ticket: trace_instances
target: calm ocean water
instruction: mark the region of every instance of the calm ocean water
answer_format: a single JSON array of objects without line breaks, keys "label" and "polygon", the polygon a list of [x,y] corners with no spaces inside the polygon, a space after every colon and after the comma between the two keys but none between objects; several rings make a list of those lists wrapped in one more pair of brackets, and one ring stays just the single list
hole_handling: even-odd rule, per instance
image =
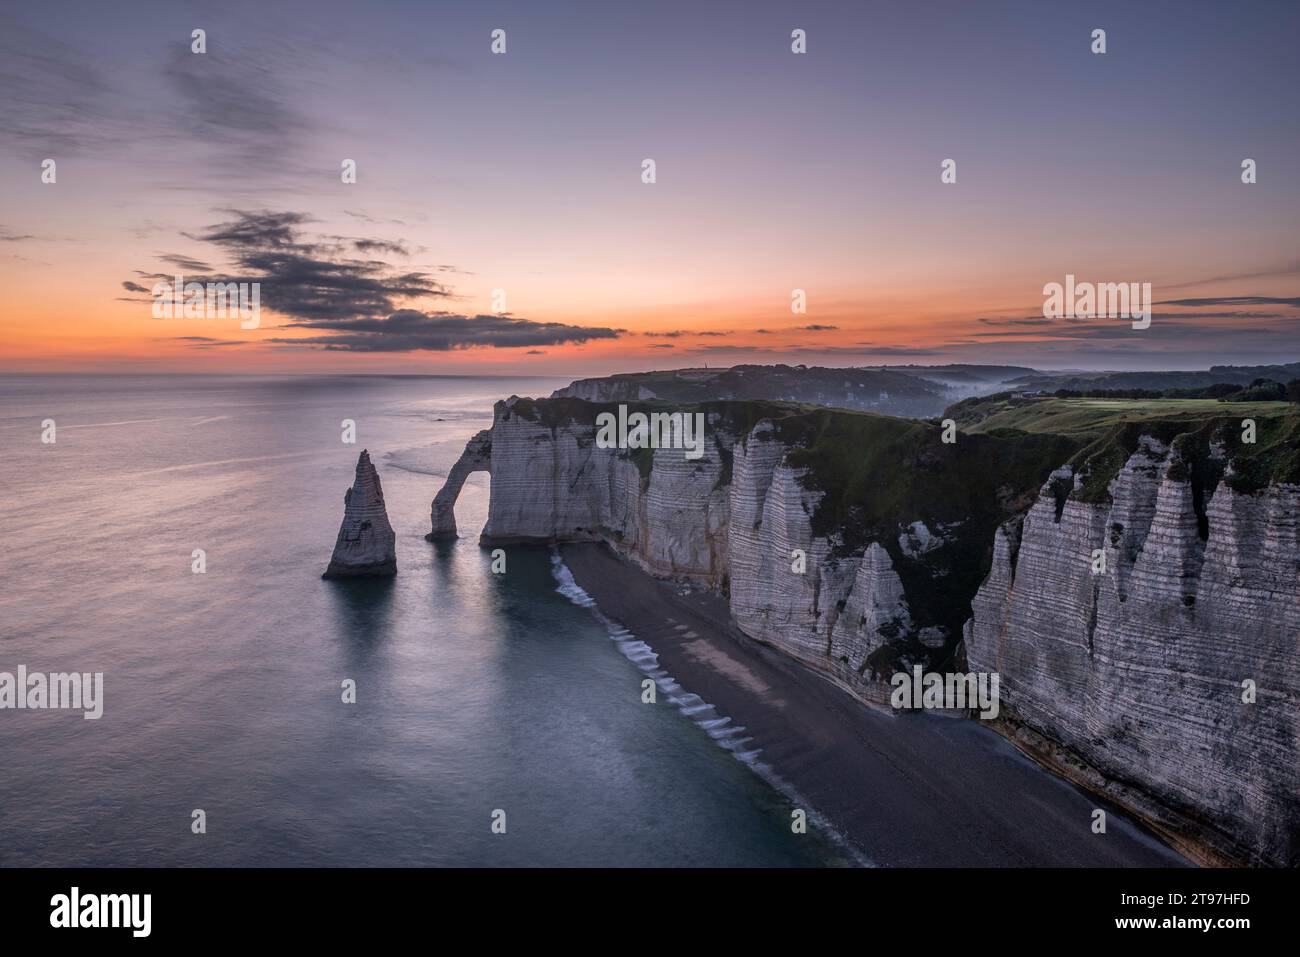
[{"label": "calm ocean water", "polygon": [[[561,595],[547,549],[511,550],[509,574],[495,577],[475,539],[487,516],[487,476],[473,476],[457,504],[461,542],[427,544],[430,500],[469,436],[491,422],[491,402],[512,393],[544,395],[562,383],[551,380],[346,377],[35,377],[0,377],[0,481],[9,502],[0,557],[0,670],[104,672],[104,716],[96,722],[69,711],[0,710],[0,865],[806,865],[839,862],[839,855],[813,835],[790,834],[788,803],[673,708],[640,704],[640,674],[594,616]],[[368,447],[380,473],[397,542],[399,575],[388,583],[322,582],[360,447]],[[358,445],[342,444],[340,422],[357,421]],[[357,705],[339,700],[345,677],[357,681]],[[191,834],[191,811],[206,811],[207,834]],[[490,833],[491,813],[506,810],[507,834]],[[41,422],[55,419],[57,443],[41,444]],[[191,552],[206,551],[207,573],[191,573]]]}]

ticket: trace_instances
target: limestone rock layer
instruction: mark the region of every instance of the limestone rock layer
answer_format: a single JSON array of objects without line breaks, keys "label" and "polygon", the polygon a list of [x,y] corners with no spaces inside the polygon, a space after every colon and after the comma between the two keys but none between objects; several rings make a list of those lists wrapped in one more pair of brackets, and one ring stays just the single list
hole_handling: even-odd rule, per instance
[{"label": "limestone rock layer", "polygon": [[1300,487],[1275,484],[1256,494],[1239,494],[1222,481],[1209,494],[1202,538],[1193,493],[1175,453],[1147,440],[1111,483],[1109,504],[1068,501],[1060,515],[1047,488],[1018,528],[1000,530],[992,570],[975,598],[965,641],[971,669],[1001,673],[1002,706],[1014,719],[1088,765],[1123,792],[1117,795],[1175,836],[1192,833],[1208,851],[1202,858],[1296,865],[1300,852]]},{"label": "limestone rock layer", "polygon": [[367,449],[359,454],[353,485],[346,491],[344,515],[330,562],[323,577],[328,578],[392,575],[396,573],[395,534],[388,520],[379,476],[369,457]]}]

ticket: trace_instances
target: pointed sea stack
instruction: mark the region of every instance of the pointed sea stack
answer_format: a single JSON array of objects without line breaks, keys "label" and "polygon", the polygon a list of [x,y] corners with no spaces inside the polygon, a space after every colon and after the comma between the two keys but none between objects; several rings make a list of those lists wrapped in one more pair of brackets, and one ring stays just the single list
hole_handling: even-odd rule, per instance
[{"label": "pointed sea stack", "polygon": [[322,578],[337,578],[367,576],[388,576],[396,574],[395,534],[388,520],[379,477],[369,458],[368,451],[364,450],[359,455],[353,486],[345,493],[345,512],[331,560]]}]

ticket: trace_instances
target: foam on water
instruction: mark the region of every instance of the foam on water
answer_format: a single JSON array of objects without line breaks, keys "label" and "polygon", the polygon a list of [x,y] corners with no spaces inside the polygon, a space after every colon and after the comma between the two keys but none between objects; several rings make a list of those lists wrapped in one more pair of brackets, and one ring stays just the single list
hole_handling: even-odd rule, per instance
[{"label": "foam on water", "polygon": [[625,656],[645,673],[667,697],[668,701],[720,746],[789,800],[794,807],[804,809],[809,822],[831,837],[860,866],[872,867],[877,866],[839,832],[769,765],[759,760],[761,749],[744,749],[753,737],[738,737],[746,728],[731,724],[730,716],[722,715],[698,695],[684,690],[659,664],[658,655],[631,631],[604,615],[590,595],[578,585],[557,549],[551,551],[552,570],[557,584],[556,591],[576,605],[588,609],[606,629],[608,634]]}]

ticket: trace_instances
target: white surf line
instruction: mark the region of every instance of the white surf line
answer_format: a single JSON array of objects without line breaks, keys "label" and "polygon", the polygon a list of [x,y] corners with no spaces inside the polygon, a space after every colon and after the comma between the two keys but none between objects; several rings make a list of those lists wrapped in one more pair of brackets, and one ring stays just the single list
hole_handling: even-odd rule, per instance
[{"label": "white surf line", "polygon": [[719,714],[714,707],[695,694],[688,692],[659,665],[658,655],[633,633],[605,616],[595,602],[576,582],[557,549],[551,549],[552,572],[557,582],[557,591],[576,605],[588,609],[605,628],[622,653],[652,679],[673,705],[722,748],[744,764],[797,808],[804,810],[809,822],[826,834],[861,867],[876,867],[875,863],[863,854],[769,765],[757,759],[762,749],[744,749],[753,737],[741,737],[746,727],[731,724],[731,717]]}]

